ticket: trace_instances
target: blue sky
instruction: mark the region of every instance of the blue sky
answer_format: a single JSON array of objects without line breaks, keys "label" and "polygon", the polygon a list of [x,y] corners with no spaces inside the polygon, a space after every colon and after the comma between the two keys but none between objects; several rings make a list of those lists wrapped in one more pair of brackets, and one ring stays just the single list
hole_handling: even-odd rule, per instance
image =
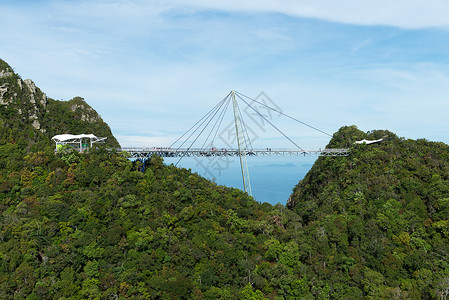
[{"label": "blue sky", "polygon": [[[387,129],[407,138],[422,138],[449,143],[449,17],[449,3],[445,1],[396,0],[358,1],[353,0],[207,1],[198,0],[170,1],[117,0],[101,1],[0,1],[0,27],[8,30],[0,31],[0,57],[5,60],[24,78],[31,78],[50,98],[67,100],[80,95],[101,114],[123,146],[162,146],[170,144],[233,89],[254,98],[262,91],[286,113],[332,134],[342,126],[356,124],[361,130]],[[273,121],[304,148],[325,147],[328,137],[280,119]],[[275,148],[278,142],[267,143],[277,134],[266,129],[263,145]]]}]

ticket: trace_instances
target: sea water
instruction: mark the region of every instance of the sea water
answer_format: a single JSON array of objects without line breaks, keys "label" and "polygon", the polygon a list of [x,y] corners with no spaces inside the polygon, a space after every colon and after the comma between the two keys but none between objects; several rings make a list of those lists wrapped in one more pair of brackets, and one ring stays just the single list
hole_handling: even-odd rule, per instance
[{"label": "sea water", "polygon": [[[248,169],[250,176],[252,194],[255,200],[262,203],[266,202],[274,205],[278,203],[285,205],[294,188],[304,177],[311,168],[317,157],[315,156],[300,156],[296,157],[247,157]],[[185,157],[180,160],[177,166],[190,169],[194,172],[208,179],[216,182],[217,184],[240,189],[244,189],[239,157]],[[176,164],[180,158],[164,158],[165,164]]]}]

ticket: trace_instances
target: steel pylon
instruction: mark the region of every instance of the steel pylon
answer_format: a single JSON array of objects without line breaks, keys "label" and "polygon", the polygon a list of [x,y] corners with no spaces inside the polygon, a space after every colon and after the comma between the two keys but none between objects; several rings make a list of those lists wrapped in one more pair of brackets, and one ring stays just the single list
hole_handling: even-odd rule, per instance
[{"label": "steel pylon", "polygon": [[245,137],[243,131],[243,127],[242,122],[240,116],[238,105],[235,96],[235,90],[231,91],[231,96],[233,104],[234,117],[238,149],[241,167],[243,182],[245,192],[250,196],[252,196],[249,171],[247,163],[246,154],[246,148]]}]

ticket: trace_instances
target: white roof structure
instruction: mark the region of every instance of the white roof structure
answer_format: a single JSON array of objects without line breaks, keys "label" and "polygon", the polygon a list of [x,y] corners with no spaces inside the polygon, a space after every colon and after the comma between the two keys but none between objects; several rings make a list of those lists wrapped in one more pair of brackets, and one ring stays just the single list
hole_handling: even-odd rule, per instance
[{"label": "white roof structure", "polygon": [[91,134],[81,134],[77,135],[67,134],[63,134],[59,135],[56,135],[51,139],[57,143],[75,143],[82,139],[90,139],[92,143],[98,142],[106,139],[106,137],[96,137],[95,135]]},{"label": "white roof structure", "polygon": [[355,144],[365,144],[363,143],[368,144],[379,143],[383,141],[385,139],[383,138],[376,140],[369,140],[363,139],[365,140],[356,141]]},{"label": "white roof structure", "polygon": [[92,144],[95,143],[104,141],[107,137],[96,137],[95,135],[91,134],[81,134],[77,135],[67,134],[60,134],[62,135],[57,135],[52,138],[52,139],[56,144],[56,151],[58,151],[58,147],[62,145],[70,144],[73,147],[79,151],[82,152],[86,150],[90,147],[92,147]]}]

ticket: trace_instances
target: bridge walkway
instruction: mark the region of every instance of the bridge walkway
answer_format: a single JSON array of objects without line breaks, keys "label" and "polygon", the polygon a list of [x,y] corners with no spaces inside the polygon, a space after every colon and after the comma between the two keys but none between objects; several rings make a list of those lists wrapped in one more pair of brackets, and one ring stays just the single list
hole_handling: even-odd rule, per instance
[{"label": "bridge walkway", "polygon": [[[177,149],[161,147],[153,147],[149,148],[139,147],[125,147],[116,150],[119,152],[125,151],[130,154],[130,158],[146,159],[150,158],[153,154],[163,157],[211,157],[234,156],[240,156],[241,154],[238,149],[217,148],[203,149],[189,149],[185,148]],[[245,155],[248,156],[349,156],[349,149],[341,148],[343,149],[321,149],[317,150],[281,149],[265,148],[263,149],[251,149],[245,150]]]}]

